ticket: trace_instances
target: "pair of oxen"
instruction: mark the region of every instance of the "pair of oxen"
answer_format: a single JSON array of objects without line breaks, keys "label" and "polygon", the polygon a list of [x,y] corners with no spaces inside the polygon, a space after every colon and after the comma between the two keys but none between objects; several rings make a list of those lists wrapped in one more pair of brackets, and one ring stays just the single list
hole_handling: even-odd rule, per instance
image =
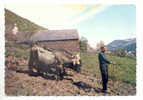
[{"label": "pair of oxen", "polygon": [[70,68],[78,72],[80,72],[81,63],[80,54],[77,54],[73,56],[72,54],[67,52],[63,50],[55,50],[45,49],[40,47],[36,45],[33,45],[30,50],[29,68],[30,73],[34,72],[33,71],[33,69],[37,69],[35,70],[40,74],[47,75],[50,70],[55,69],[56,75],[57,75],[56,79],[58,80],[62,80],[64,76],[65,72],[65,68],[69,67]]}]

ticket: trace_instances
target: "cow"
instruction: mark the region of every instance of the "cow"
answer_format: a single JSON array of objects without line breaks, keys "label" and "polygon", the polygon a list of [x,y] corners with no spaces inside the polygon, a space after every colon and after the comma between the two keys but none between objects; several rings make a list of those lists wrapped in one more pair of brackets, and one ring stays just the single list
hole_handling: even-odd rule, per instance
[{"label": "cow", "polygon": [[57,79],[58,81],[59,79],[62,80],[63,78],[63,74],[65,73],[65,69],[67,66],[71,67],[71,65],[73,69],[79,72],[80,70],[81,63],[80,56],[79,54],[78,54],[74,56],[71,55],[63,51],[53,50],[53,51],[49,49],[44,50],[46,49],[40,47],[36,45],[33,45],[30,50],[29,68],[29,71],[32,72],[33,72],[33,69],[36,69],[38,73],[46,74],[52,69],[56,69]]}]

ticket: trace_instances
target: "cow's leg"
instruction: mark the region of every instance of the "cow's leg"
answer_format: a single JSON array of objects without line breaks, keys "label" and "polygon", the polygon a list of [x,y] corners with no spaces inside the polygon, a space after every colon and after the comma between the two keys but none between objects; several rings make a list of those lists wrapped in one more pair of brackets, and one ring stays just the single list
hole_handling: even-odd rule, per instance
[{"label": "cow's leg", "polygon": [[77,72],[81,72],[81,69],[79,65],[77,68]]},{"label": "cow's leg", "polygon": [[56,80],[59,81],[59,71],[60,71],[58,66],[56,66]]},{"label": "cow's leg", "polygon": [[65,67],[63,64],[63,72],[62,72],[64,76],[66,74]]},{"label": "cow's leg", "polygon": [[33,66],[29,66],[29,73],[28,73],[30,76],[33,75]]},{"label": "cow's leg", "polygon": [[64,76],[64,69],[62,63],[60,66],[60,80],[63,80]]},{"label": "cow's leg", "polygon": [[41,72],[39,68],[40,67],[35,68],[37,69],[37,73],[40,74]]},{"label": "cow's leg", "polygon": [[29,71],[29,75],[31,75],[33,73],[34,63],[34,58],[32,50],[30,50],[30,58],[28,64]]},{"label": "cow's leg", "polygon": [[40,69],[37,68],[37,71],[38,75],[44,75],[44,71],[43,74]]},{"label": "cow's leg", "polygon": [[62,65],[58,65],[57,70],[57,82],[59,80],[63,80],[62,67]]}]

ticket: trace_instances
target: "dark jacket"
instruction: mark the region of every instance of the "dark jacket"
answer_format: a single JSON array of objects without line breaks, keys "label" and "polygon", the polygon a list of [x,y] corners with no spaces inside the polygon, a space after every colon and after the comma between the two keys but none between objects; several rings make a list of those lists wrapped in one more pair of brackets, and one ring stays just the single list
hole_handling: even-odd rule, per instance
[{"label": "dark jacket", "polygon": [[108,61],[104,52],[100,52],[98,56],[99,62],[100,65],[105,64],[110,64],[110,61]]}]

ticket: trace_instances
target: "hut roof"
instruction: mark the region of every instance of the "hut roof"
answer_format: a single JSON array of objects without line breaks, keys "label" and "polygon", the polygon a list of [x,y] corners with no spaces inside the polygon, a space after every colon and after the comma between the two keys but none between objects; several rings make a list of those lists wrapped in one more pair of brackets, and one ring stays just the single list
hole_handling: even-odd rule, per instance
[{"label": "hut roof", "polygon": [[65,40],[74,40],[79,39],[78,33],[76,29],[71,29],[69,30],[41,30],[34,33],[29,39],[23,38],[22,38],[17,41],[18,43],[32,41],[34,42],[39,41],[50,41]]},{"label": "hut roof", "polygon": [[68,40],[75,39],[79,39],[78,33],[77,30],[41,30],[37,32],[32,36],[31,35],[31,40],[34,41],[46,41],[61,40]]}]

